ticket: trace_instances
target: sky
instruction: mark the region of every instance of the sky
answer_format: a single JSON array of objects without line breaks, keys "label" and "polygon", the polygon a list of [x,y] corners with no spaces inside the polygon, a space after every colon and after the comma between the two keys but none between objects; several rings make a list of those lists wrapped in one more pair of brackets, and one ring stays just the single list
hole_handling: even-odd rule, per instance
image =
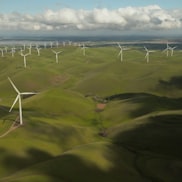
[{"label": "sky", "polygon": [[91,0],[49,0],[0,0],[0,36],[3,35],[58,35],[62,36],[67,35],[126,35],[148,34],[159,35],[167,34],[171,35],[176,34],[181,34],[182,26],[182,0]]}]

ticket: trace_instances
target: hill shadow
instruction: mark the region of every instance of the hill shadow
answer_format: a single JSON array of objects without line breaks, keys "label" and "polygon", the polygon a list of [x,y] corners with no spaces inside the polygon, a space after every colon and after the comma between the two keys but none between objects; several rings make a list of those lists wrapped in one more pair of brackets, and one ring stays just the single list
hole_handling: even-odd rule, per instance
[{"label": "hill shadow", "polygon": [[175,110],[179,110],[182,109],[182,98],[170,98],[162,96],[152,95],[154,94],[142,93],[125,93],[123,94],[118,94],[110,96],[105,98],[108,102],[110,101],[114,101],[119,100],[133,103],[138,104],[138,108],[133,111],[129,113],[131,117],[137,117],[157,111]]},{"label": "hill shadow", "polygon": [[[46,161],[53,158],[53,156],[48,153],[48,152],[40,150],[41,149],[31,148],[26,151],[26,155],[24,157],[22,156],[17,155],[12,153],[11,154],[7,152],[6,152],[5,156],[2,161],[2,165],[11,173],[12,171],[16,171],[20,170],[25,169],[25,168],[37,163],[40,162]],[[5,151],[4,152],[5,154]]]},{"label": "hill shadow", "polygon": [[182,76],[175,76],[173,77],[168,81],[160,80],[159,79],[158,87],[162,87],[164,89],[168,89],[173,88],[182,89]]},{"label": "hill shadow", "polygon": [[131,149],[135,151],[146,151],[158,154],[174,157],[174,158],[182,160],[182,147],[181,143],[182,139],[182,115],[161,115],[157,116],[154,116],[147,119],[147,121],[140,123],[134,123],[132,128],[120,131],[113,138],[114,143],[120,146],[126,146]]},{"label": "hill shadow", "polygon": [[9,109],[11,108],[4,106],[0,105],[0,117],[3,117],[9,114]]},{"label": "hill shadow", "polygon": [[[36,165],[28,167],[29,175],[36,174],[49,177],[49,182],[58,182],[62,181],[66,182],[70,181],[79,182],[85,181],[90,182],[96,181],[97,182],[105,181],[103,182],[119,182],[123,181],[130,182],[149,182],[153,181],[158,182],[164,181],[167,179],[166,174],[161,173],[159,177],[156,173],[150,174],[155,170],[152,168],[146,170],[148,162],[145,157],[149,158],[156,157],[156,154],[148,153],[141,153],[141,150],[145,150],[143,148],[144,141],[140,146],[137,139],[143,140],[143,138],[133,138],[136,137],[132,134],[133,130],[128,133],[123,132],[123,136],[121,133],[114,138],[114,144],[111,143],[105,144],[105,150],[101,152],[102,158],[111,164],[109,166],[105,165],[104,168],[100,167],[99,160],[101,164],[102,162],[98,156],[94,156],[95,151],[90,159],[84,159],[84,157],[69,153],[57,157],[51,158],[47,154],[41,151],[33,150],[33,155],[30,155],[25,158],[21,158],[14,156],[10,156],[6,158],[5,164],[10,160],[15,160],[9,165],[5,165],[9,168],[17,169],[15,161],[22,162],[22,159],[28,162],[32,159],[37,159],[34,154],[42,155],[43,153],[48,160],[41,163],[37,161]],[[182,168],[174,166],[175,172],[171,171],[172,167],[166,166],[163,170],[167,170],[168,174],[170,178],[167,182],[179,182],[182,176],[181,171]],[[166,161],[172,165],[173,161],[173,157],[169,156],[168,157],[164,156],[160,153],[161,155],[156,158],[162,158],[161,159],[161,165],[166,165]],[[16,176],[16,172],[15,175],[10,178],[19,181],[15,178],[19,176],[21,180],[25,175]],[[149,140],[149,133],[145,141],[147,146],[144,147],[150,147],[151,139],[147,145],[147,138]],[[135,142],[139,145],[131,145],[132,143],[135,144]],[[137,132],[144,131],[145,128]],[[155,164],[159,169],[159,164]],[[129,136],[129,140],[125,139]],[[91,146],[90,150],[93,150]],[[93,149],[97,151],[97,148]],[[142,164],[140,161],[142,158]],[[152,141],[155,142],[154,138]],[[27,178],[27,173],[25,173]],[[168,148],[164,148],[164,150]],[[87,151],[83,151],[84,153]],[[27,171],[25,168],[25,172]],[[161,149],[162,147],[158,148]]]},{"label": "hill shadow", "polygon": [[[125,166],[121,163],[124,162],[120,159],[123,159],[122,154],[130,157],[134,154],[125,154],[126,150],[122,151],[117,146],[113,145],[109,145],[105,147],[107,151],[102,154],[105,159],[113,163],[112,167],[111,167],[106,170],[102,169],[103,168],[98,167],[96,163],[91,161],[89,162],[78,156],[73,154],[67,154],[60,156],[52,158],[52,160],[48,160],[41,163],[37,162],[35,166],[27,166],[31,165],[30,160],[37,158],[35,155],[45,155],[44,151],[38,151],[33,148],[33,154],[29,155],[29,151],[27,158],[21,158],[12,155],[7,157],[4,163],[8,169],[11,168],[16,169],[16,172],[23,168],[23,164],[26,172],[25,166],[31,171],[30,174],[36,174],[45,175],[49,177],[49,182],[58,182],[63,181],[67,182],[69,181],[80,182],[84,181],[91,182],[95,181],[114,182],[121,182],[122,180],[131,181],[135,181],[146,182],[145,177],[139,174],[131,162],[129,162],[130,158],[125,159],[126,163],[128,160],[129,170],[127,165]],[[16,176],[16,173],[10,178],[19,181],[16,178],[20,176],[20,179],[26,176],[22,175]],[[16,166],[16,162],[21,163]],[[111,155],[107,152],[110,151],[112,155]],[[122,164],[122,167],[119,165]],[[9,162],[10,160],[10,164],[8,164]],[[95,158],[95,156],[92,157]],[[21,175],[21,170],[20,173]]]}]

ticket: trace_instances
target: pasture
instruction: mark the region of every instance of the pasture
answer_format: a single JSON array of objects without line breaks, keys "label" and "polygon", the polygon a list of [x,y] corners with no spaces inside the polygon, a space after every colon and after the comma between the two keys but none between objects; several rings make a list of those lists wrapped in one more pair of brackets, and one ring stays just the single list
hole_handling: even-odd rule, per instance
[{"label": "pasture", "polygon": [[[31,181],[42,182],[67,182],[71,181],[78,182],[86,181],[91,182],[95,181],[114,182],[148,182],[152,181],[179,182],[182,177],[182,148],[181,144],[182,136],[182,53],[179,49],[174,51],[174,55],[167,57],[165,53],[158,49],[150,55],[150,60],[147,64],[144,47],[133,46],[123,52],[123,61],[120,60],[118,46],[92,46],[86,49],[85,56],[79,47],[67,45],[52,48],[56,51],[62,51],[59,55],[59,62],[56,63],[55,55],[49,47],[40,49],[40,56],[37,55],[36,49],[32,48],[32,54],[26,57],[27,67],[24,67],[23,58],[16,50],[14,57],[9,53],[5,53],[4,57],[0,57],[0,182],[27,182]],[[35,92],[39,94],[22,98],[23,118],[24,125],[11,130],[13,123],[18,120],[19,114],[18,104],[9,112],[11,106],[16,96],[15,92],[8,80],[9,76],[21,92]],[[97,104],[105,104],[103,108],[97,108]],[[28,48],[24,51],[28,54]]]}]

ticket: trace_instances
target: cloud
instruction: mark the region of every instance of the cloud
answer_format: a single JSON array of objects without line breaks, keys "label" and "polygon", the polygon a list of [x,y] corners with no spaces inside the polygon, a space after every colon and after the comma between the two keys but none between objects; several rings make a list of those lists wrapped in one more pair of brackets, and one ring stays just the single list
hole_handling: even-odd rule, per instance
[{"label": "cloud", "polygon": [[129,7],[112,10],[104,8],[100,9],[86,10],[81,9],[79,10],[65,8],[58,11],[48,10],[40,14],[26,14],[16,13],[4,14],[0,14],[0,30],[8,30],[39,31],[45,31],[49,32],[51,31],[84,30],[95,31],[99,30],[130,31],[137,31],[160,30],[164,30],[177,29],[182,28],[182,17],[181,19],[182,10],[165,10],[161,8],[157,5],[150,5],[152,6],[140,7]]}]

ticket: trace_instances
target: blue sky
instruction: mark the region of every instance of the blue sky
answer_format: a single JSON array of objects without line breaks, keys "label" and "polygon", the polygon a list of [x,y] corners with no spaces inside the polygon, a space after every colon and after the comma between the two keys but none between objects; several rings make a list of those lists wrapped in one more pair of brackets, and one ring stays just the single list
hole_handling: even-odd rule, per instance
[{"label": "blue sky", "polygon": [[111,9],[116,9],[121,7],[134,6],[134,7],[152,5],[158,5],[163,8],[166,9],[170,9],[182,7],[182,1],[180,0],[0,0],[0,12],[3,13],[17,11],[17,12],[30,13],[36,13],[41,12],[47,9],[57,10],[61,8],[65,8],[82,9],[106,8]]},{"label": "blue sky", "polygon": [[129,33],[133,34],[142,33],[165,34],[173,34],[182,32],[182,0],[88,0],[22,0],[0,0],[0,34],[12,33],[16,34],[20,33],[29,34],[56,34],[60,35],[69,34],[76,34],[80,35],[85,34],[124,34]]}]

